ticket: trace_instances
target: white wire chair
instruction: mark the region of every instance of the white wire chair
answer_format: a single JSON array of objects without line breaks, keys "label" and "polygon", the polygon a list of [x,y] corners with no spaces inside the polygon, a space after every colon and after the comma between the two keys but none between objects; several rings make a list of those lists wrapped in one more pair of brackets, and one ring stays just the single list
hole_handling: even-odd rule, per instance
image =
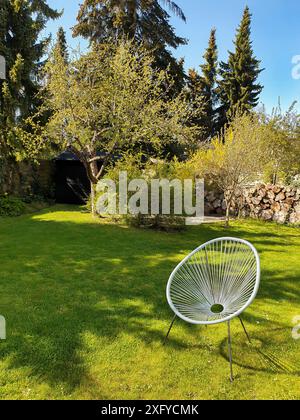
[{"label": "white wire chair", "polygon": [[230,367],[230,380],[233,380],[231,329],[230,321],[238,317],[249,342],[251,343],[250,337],[240,316],[256,297],[260,282],[260,257],[252,244],[244,240],[235,238],[220,238],[208,242],[198,248],[183,260],[171,274],[167,287],[167,300],[175,315],[166,336],[165,344],[167,340],[177,317],[189,323],[199,325],[211,325],[226,322],[228,323],[228,344]]}]

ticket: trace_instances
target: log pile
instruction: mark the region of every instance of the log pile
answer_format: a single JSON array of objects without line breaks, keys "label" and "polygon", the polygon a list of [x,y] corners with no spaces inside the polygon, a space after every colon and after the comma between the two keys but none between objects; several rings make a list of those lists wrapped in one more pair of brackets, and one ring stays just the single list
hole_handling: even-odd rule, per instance
[{"label": "log pile", "polygon": [[205,215],[209,216],[212,215],[224,215],[226,212],[226,203],[224,198],[224,194],[213,191],[206,191],[205,194]]},{"label": "log pile", "polygon": [[[275,185],[269,185],[261,184],[254,187],[243,190],[236,199],[231,210],[231,214],[260,219],[267,221],[273,221],[282,224],[288,223],[295,224],[300,224],[300,189]],[[216,214],[225,214],[226,205],[223,194],[208,192],[205,197],[205,211],[207,215]]]}]

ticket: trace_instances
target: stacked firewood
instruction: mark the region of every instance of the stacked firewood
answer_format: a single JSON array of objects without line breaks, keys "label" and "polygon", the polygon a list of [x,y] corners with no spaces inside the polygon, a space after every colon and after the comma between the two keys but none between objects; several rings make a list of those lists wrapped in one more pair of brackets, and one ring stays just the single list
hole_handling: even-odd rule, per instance
[{"label": "stacked firewood", "polygon": [[[300,189],[290,187],[286,187],[278,185],[271,185],[259,184],[254,187],[246,188],[237,195],[231,209],[231,213],[237,215],[270,221],[274,221],[282,224],[287,223],[296,224],[300,223]],[[212,192],[205,193],[205,211],[207,215],[214,214],[224,214],[226,209],[226,203],[224,198],[224,194]]]}]

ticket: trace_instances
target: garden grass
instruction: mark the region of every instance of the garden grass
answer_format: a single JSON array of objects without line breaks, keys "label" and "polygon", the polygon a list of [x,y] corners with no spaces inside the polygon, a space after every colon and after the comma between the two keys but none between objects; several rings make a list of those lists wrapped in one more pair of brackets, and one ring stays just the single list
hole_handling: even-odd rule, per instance
[{"label": "garden grass", "polygon": [[[134,229],[93,219],[77,207],[57,206],[39,213],[13,218],[0,219],[0,280],[1,284],[0,312],[7,320],[7,341],[0,341],[0,399],[300,399],[300,341],[292,339],[293,318],[300,315],[300,229],[255,221],[237,221],[227,230],[220,224],[192,227],[181,233],[168,233]],[[248,345],[238,320],[232,322],[232,334],[235,382],[230,384],[227,354],[226,323],[206,328],[189,325],[181,321],[176,323],[166,346],[161,345],[172,318],[165,296],[165,288],[170,273],[180,260],[196,247],[208,240],[229,235],[249,240],[259,249],[262,265],[262,282],[258,297],[244,315],[244,321],[253,340],[253,346]]]}]

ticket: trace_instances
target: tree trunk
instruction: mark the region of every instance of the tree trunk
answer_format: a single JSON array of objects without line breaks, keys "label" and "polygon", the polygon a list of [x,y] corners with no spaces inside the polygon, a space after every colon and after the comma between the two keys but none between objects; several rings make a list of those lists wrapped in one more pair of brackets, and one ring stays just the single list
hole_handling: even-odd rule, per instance
[{"label": "tree trunk", "polygon": [[227,203],[226,214],[226,218],[225,227],[228,228],[230,227],[230,205],[231,207],[230,203]]},{"label": "tree trunk", "polygon": [[226,218],[225,227],[228,228],[230,227],[230,211],[232,203],[233,197],[232,193],[229,197],[226,198],[226,194],[225,192],[226,209]]},{"label": "tree trunk", "polygon": [[97,216],[96,201],[95,203],[96,197],[95,191],[96,189],[96,185],[91,182],[91,194],[90,198],[91,204],[91,212],[93,217],[95,217]]},{"label": "tree trunk", "polygon": [[98,168],[97,161],[92,161],[94,162],[89,162],[86,164],[86,168],[88,176],[90,181],[91,191],[90,199],[91,205],[91,212],[93,217],[97,217],[96,200],[96,194],[97,178]]}]

